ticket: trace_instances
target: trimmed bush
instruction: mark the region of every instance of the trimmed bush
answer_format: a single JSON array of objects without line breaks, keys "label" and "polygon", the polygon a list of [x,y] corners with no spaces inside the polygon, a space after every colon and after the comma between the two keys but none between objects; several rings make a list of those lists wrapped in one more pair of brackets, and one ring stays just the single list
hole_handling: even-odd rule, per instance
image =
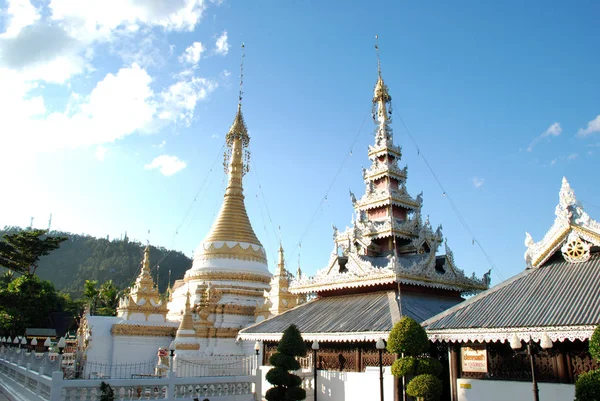
[{"label": "trimmed bush", "polygon": [[280,353],[275,353],[269,358],[269,362],[271,366],[277,366],[285,369],[286,370],[296,370],[300,369],[300,364],[295,358],[291,358],[287,355]]},{"label": "trimmed bush", "polygon": [[292,324],[284,331],[282,338],[278,345],[277,349],[279,353],[294,356],[298,356],[302,357],[306,356],[307,350],[306,345],[303,340],[300,332],[296,326]]},{"label": "trimmed bush", "polygon": [[596,401],[600,400],[600,370],[595,370],[583,373],[582,373],[578,378],[575,384],[575,401]]},{"label": "trimmed bush", "polygon": [[406,389],[406,392],[409,396],[423,399],[425,401],[438,401],[442,395],[443,389],[442,382],[436,377],[430,374],[423,374],[417,376],[411,380]]},{"label": "trimmed bush", "polygon": [[410,357],[405,357],[397,359],[393,364],[391,369],[392,375],[396,377],[400,377],[414,374],[416,370],[417,366],[417,359],[409,356]]},{"label": "trimmed bush", "polygon": [[266,377],[267,381],[275,386],[266,392],[265,397],[268,401],[300,401],[306,398],[306,391],[300,387],[302,379],[288,371],[299,369],[300,365],[295,359],[296,356],[306,356],[306,346],[299,331],[295,325],[290,325],[284,332],[281,340],[278,346],[278,352],[271,356],[269,360],[273,368],[267,372]]},{"label": "trimmed bush", "polygon": [[592,335],[589,341],[589,350],[590,354],[595,360],[600,361],[600,325],[598,326],[597,326]]},{"label": "trimmed bush", "polygon": [[414,320],[405,316],[399,322],[395,324],[389,336],[387,344],[387,349],[390,353],[411,355],[416,356],[428,351],[429,347],[429,342],[425,330]]},{"label": "trimmed bush", "polygon": [[423,358],[418,360],[416,371],[416,375],[426,374],[430,374],[438,377],[442,374],[443,370],[443,366],[437,359],[431,358]]}]

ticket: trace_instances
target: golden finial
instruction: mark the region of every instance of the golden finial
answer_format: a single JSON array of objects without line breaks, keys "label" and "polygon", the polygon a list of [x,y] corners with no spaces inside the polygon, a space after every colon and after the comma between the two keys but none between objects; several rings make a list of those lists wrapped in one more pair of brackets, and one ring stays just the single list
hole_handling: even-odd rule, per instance
[{"label": "golden finial", "polygon": [[378,68],[378,79],[374,91],[372,115],[375,123],[388,121],[391,116],[391,97],[389,94],[388,89],[384,82],[381,74],[380,57],[378,41],[378,35],[376,35],[376,42],[375,46]]},{"label": "golden finial", "polygon": [[238,108],[241,109],[241,105],[243,96],[243,73],[244,69],[245,49],[245,45],[243,42],[241,45],[242,52],[240,66],[240,76],[239,95]]},{"label": "golden finial", "polygon": [[150,270],[150,246],[149,244],[145,247],[144,252],[143,264],[142,268],[145,272],[149,272]]},{"label": "golden finial", "polygon": [[378,42],[378,35],[376,35],[375,38],[376,38],[376,42],[375,46],[377,59],[378,75],[380,77],[381,77],[381,73],[380,58]]}]

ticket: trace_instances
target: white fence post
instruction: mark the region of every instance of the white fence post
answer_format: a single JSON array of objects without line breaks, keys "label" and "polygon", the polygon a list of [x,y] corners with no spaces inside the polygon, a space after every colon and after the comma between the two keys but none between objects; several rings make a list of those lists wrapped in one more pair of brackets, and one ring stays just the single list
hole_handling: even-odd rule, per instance
[{"label": "white fence post", "polygon": [[174,399],[175,395],[175,380],[176,376],[175,372],[171,371],[167,372],[167,387],[165,396],[166,400],[170,400]]},{"label": "white fence post", "polygon": [[52,373],[52,379],[51,394],[50,401],[62,401],[62,397],[63,377],[63,371],[56,371]]}]

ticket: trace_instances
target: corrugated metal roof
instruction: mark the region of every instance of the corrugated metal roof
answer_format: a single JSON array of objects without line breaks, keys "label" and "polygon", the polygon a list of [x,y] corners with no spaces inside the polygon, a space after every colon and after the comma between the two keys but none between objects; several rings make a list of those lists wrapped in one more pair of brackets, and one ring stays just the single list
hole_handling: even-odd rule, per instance
[{"label": "corrugated metal roof", "polygon": [[476,328],[507,328],[563,326],[585,326],[600,324],[600,253],[594,253],[586,263],[568,263],[559,255],[542,267],[527,270],[516,276],[434,317],[423,323],[427,330],[437,331]]},{"label": "corrugated metal roof", "polygon": [[342,333],[389,332],[393,326],[400,318],[400,312],[420,322],[447,308],[456,305],[462,299],[428,295],[418,293],[402,292],[402,309],[398,308],[397,294],[395,290],[338,296],[330,296],[316,299],[240,331],[240,335],[258,333],[281,333],[291,324],[295,324],[299,329],[301,333],[323,333],[327,334]]}]

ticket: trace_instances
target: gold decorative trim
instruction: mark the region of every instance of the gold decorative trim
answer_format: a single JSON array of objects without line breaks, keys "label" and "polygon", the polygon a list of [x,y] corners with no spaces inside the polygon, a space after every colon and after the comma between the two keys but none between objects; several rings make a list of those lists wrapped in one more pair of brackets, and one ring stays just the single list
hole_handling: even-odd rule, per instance
[{"label": "gold decorative trim", "polygon": [[121,324],[114,324],[111,329],[111,334],[117,336],[115,335],[128,336],[147,336],[158,337],[165,336],[175,337],[176,332],[177,328],[173,327],[161,326],[149,326],[143,325]]},{"label": "gold decorative trim", "polygon": [[200,345],[198,344],[178,343],[176,343],[175,346],[176,350],[189,350],[191,351],[200,349]]},{"label": "gold decorative trim", "polygon": [[270,277],[262,275],[250,273],[217,272],[213,271],[197,271],[185,276],[183,281],[188,282],[194,280],[202,280],[213,281],[217,280],[226,281],[235,281],[254,282],[268,284],[270,283]]},{"label": "gold decorative trim", "polygon": [[563,242],[568,235],[571,230],[571,226],[567,226],[561,234],[557,236],[553,242],[545,250],[545,251],[538,255],[538,256],[532,263],[533,266],[537,266],[541,261],[546,259],[550,252],[554,252],[556,247],[562,242]]},{"label": "gold decorative trim", "polygon": [[[225,242],[221,247],[216,247],[214,243],[210,243],[208,247],[204,249],[204,244],[201,245],[203,248],[202,252],[198,255],[199,259],[208,259],[221,258],[245,260],[250,261],[254,261],[262,263],[267,263],[266,255],[263,248],[260,244],[250,243],[248,244],[259,245],[260,247],[257,251],[250,245],[245,250],[238,241],[233,247],[229,247]],[[208,240],[204,241],[208,243]]]}]

